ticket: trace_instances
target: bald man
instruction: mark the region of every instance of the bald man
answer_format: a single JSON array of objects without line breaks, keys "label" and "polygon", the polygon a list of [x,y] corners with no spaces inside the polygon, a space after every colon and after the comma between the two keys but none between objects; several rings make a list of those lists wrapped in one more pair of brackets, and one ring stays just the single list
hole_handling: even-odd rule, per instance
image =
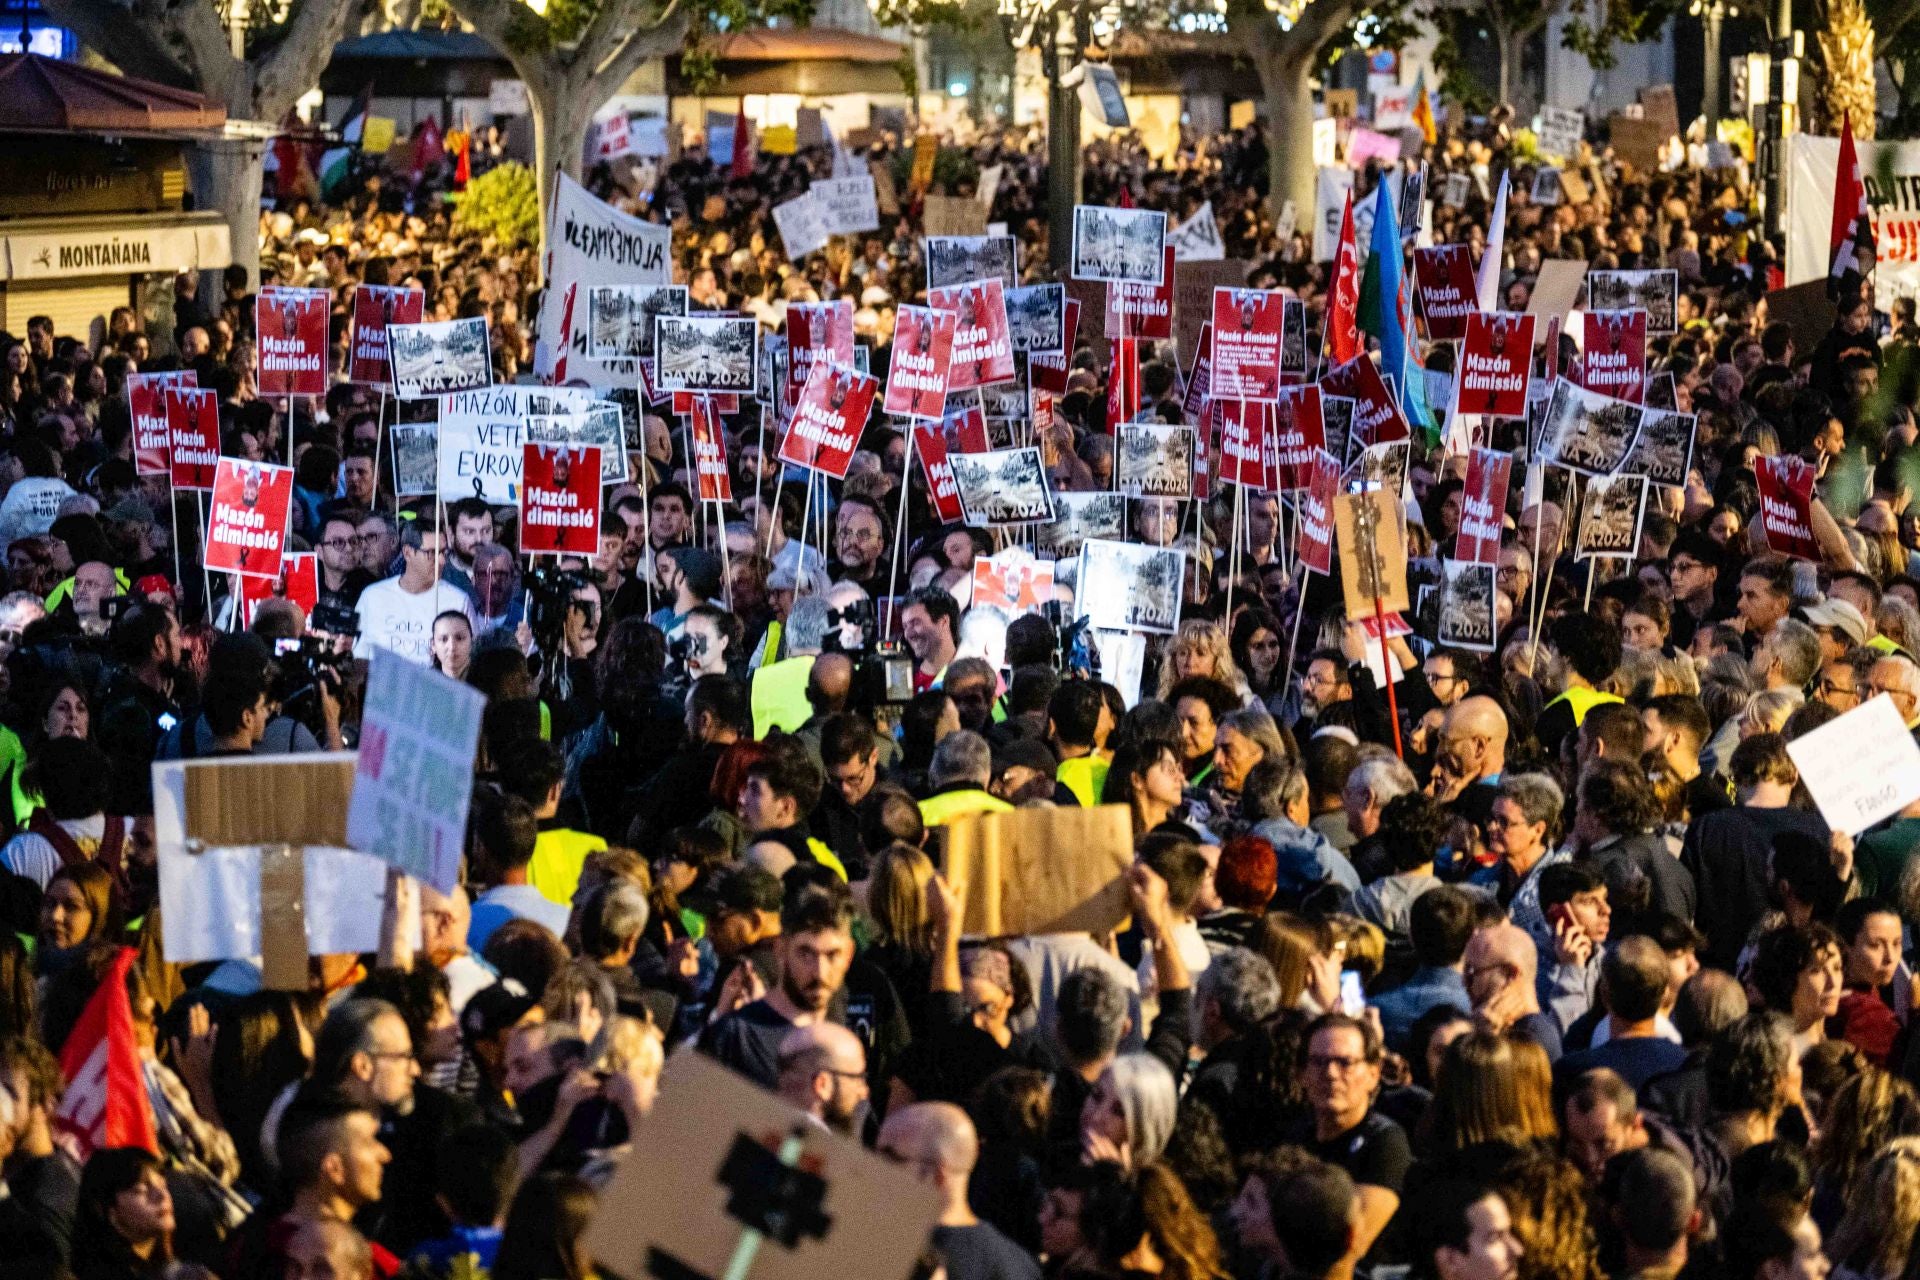
[{"label": "bald man", "polygon": [[1506,764],[1505,755],[1509,733],[1508,719],[1498,703],[1488,696],[1468,696],[1447,709],[1437,736],[1433,769],[1427,793],[1448,806],[1453,813],[1482,828],[1489,817]]},{"label": "bald man", "polygon": [[350,1224],[329,1219],[307,1220],[296,1228],[285,1247],[284,1280],[372,1280],[374,1273],[373,1255],[366,1239]]},{"label": "bald man", "polygon": [[1539,1043],[1551,1060],[1558,1060],[1563,1050],[1558,1025],[1541,1010],[1537,992],[1538,953],[1531,937],[1517,926],[1505,922],[1478,930],[1468,944],[1462,969],[1475,1016],[1497,1030]]},{"label": "bald man", "polygon": [[854,1033],[837,1024],[824,1022],[796,1029],[781,1042],[776,1058],[778,1095],[829,1130],[851,1137],[858,1133],[857,1119],[869,1097],[866,1057],[862,1043]]},{"label": "bald man", "polygon": [[448,978],[451,1009],[457,1019],[472,995],[499,980],[494,970],[469,952],[467,940],[471,919],[471,905],[465,888],[456,884],[450,894],[443,895],[426,882],[417,882],[420,899],[422,950],[424,957]]},{"label": "bald man", "polygon": [[931,1243],[945,1255],[948,1280],[1038,1280],[1041,1273],[1037,1260],[990,1224],[980,1220],[970,1208],[967,1192],[969,1177],[979,1156],[979,1140],[972,1121],[962,1109],[947,1103],[920,1103],[903,1108],[889,1115],[878,1136],[877,1151],[887,1159],[912,1169],[920,1180],[933,1186],[943,1198],[943,1207]]}]

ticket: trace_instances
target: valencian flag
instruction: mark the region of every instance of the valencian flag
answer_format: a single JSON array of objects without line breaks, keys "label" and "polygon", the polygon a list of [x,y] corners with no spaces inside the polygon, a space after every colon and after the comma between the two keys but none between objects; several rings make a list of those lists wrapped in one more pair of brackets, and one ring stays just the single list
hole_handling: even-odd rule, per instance
[{"label": "valencian flag", "polygon": [[1835,297],[1858,290],[1865,276],[1873,271],[1876,250],[1864,185],[1861,177],[1849,112],[1843,119],[1830,238],[1830,270],[1828,289],[1830,296]]},{"label": "valencian flag", "polygon": [[1344,210],[1323,340],[1323,364],[1336,365],[1347,363],[1363,350],[1358,330],[1357,319],[1360,294],[1359,267],[1353,213],[1352,194],[1349,190]]},{"label": "valencian flag", "polygon": [[80,1148],[81,1157],[103,1147],[138,1147],[158,1154],[154,1117],[145,1082],[126,979],[138,954],[131,948],[121,948],[110,961],[100,983],[82,1011],[60,1054],[60,1068],[69,1083],[54,1114],[54,1127]]},{"label": "valencian flag", "polygon": [[1430,444],[1436,442],[1437,427],[1425,396],[1425,370],[1408,338],[1412,330],[1410,296],[1404,280],[1401,240],[1397,223],[1396,201],[1384,178],[1377,187],[1370,253],[1361,283],[1358,314],[1359,328],[1377,340],[1380,350],[1380,372],[1395,379],[1400,406],[1410,425],[1422,432]]},{"label": "valencian flag", "polygon": [[1433,145],[1437,140],[1437,129],[1432,102],[1424,83],[1424,67],[1417,75],[1412,97],[1411,120],[1419,129],[1426,144]]}]

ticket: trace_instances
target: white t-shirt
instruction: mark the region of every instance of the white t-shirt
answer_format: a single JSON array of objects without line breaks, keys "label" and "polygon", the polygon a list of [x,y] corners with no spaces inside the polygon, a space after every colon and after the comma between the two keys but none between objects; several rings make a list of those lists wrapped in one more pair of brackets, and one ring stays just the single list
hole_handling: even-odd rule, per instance
[{"label": "white t-shirt", "polygon": [[374,648],[387,648],[423,666],[430,664],[433,619],[443,612],[458,611],[473,619],[472,602],[465,592],[441,579],[419,594],[402,589],[398,575],[370,584],[361,595],[356,611],[360,634],[353,649],[355,658],[370,659]]},{"label": "white t-shirt", "polygon": [[57,517],[62,504],[76,493],[64,480],[52,477],[29,477],[18,481],[7,490],[4,501],[0,503],[0,545],[28,536],[46,533]]}]

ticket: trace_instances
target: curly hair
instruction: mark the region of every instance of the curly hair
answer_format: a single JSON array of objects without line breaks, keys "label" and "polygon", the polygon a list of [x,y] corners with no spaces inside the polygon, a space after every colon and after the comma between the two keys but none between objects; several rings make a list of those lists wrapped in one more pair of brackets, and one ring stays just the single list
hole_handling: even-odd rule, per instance
[{"label": "curly hair", "polygon": [[1136,1213],[1141,1232],[1165,1264],[1161,1275],[1167,1280],[1227,1280],[1228,1274],[1222,1265],[1218,1240],[1208,1218],[1199,1210],[1180,1177],[1164,1163],[1157,1160],[1143,1165],[1135,1176],[1134,1206],[1125,1231],[1116,1238],[1117,1243],[1137,1240],[1132,1219]]},{"label": "curly hair", "polygon": [[1518,1266],[1518,1280],[1598,1280],[1601,1275],[1595,1236],[1589,1216],[1586,1184],[1575,1165],[1544,1147],[1531,1146],[1501,1170],[1493,1185],[1509,1208],[1513,1232],[1524,1250]]},{"label": "curly hair", "polygon": [[1901,1277],[1907,1270],[1916,1230],[1920,1230],[1920,1137],[1895,1137],[1858,1168],[1852,1186],[1859,1193],[1846,1195],[1846,1209],[1826,1249],[1837,1268],[1844,1268],[1854,1274],[1881,1277]]},{"label": "curly hair", "polygon": [[1784,925],[1762,934],[1758,941],[1749,976],[1751,985],[1768,1008],[1791,1017],[1793,998],[1802,974],[1831,954],[1840,955],[1842,951],[1838,937],[1827,925],[1816,922],[1802,926]]},{"label": "curly hair", "polygon": [[1227,635],[1217,623],[1202,619],[1191,619],[1182,623],[1179,631],[1169,643],[1163,655],[1156,698],[1168,702],[1171,691],[1180,678],[1177,658],[1183,654],[1206,654],[1212,661],[1211,678],[1218,680],[1243,697],[1247,689],[1246,680],[1235,663]]},{"label": "curly hair", "polygon": [[1652,826],[1657,816],[1654,794],[1643,770],[1623,762],[1600,758],[1589,763],[1578,784],[1579,807],[1598,819],[1610,833],[1628,835],[1645,832]]},{"label": "curly hair", "polygon": [[1850,1204],[1873,1155],[1895,1140],[1914,1141],[1920,1138],[1920,1094],[1905,1080],[1870,1064],[1832,1092],[1812,1152],[1817,1174],[1825,1187]]}]

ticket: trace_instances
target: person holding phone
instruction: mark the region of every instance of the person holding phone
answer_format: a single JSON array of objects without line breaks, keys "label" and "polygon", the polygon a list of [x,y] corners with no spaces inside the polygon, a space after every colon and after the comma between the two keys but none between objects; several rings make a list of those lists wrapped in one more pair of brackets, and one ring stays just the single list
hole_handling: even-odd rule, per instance
[{"label": "person holding phone", "polygon": [[1587,863],[1563,862],[1545,868],[1539,878],[1541,908],[1554,939],[1551,962],[1538,976],[1540,1003],[1551,1013],[1563,1034],[1592,1007],[1596,997],[1611,920],[1607,886],[1599,872]]}]

